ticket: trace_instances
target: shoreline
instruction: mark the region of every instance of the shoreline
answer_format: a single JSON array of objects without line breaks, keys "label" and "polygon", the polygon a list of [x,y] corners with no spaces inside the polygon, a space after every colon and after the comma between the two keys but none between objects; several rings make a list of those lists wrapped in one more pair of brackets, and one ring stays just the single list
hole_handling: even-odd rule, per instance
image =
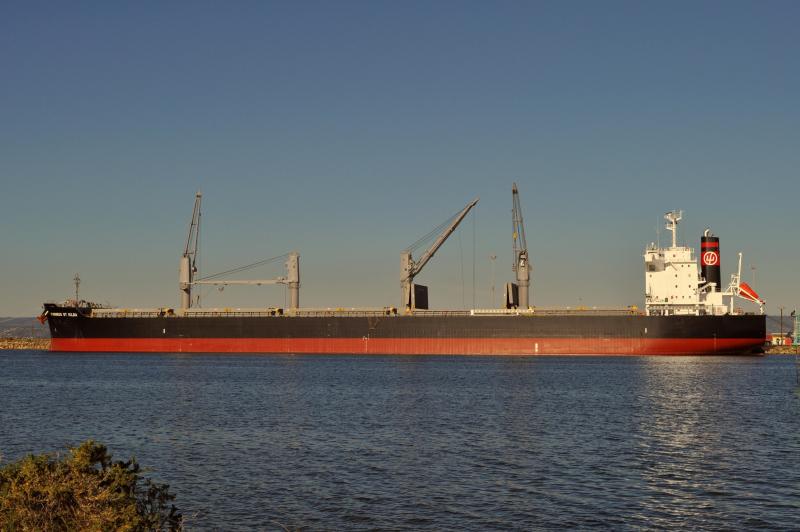
[{"label": "shoreline", "polygon": [[8,337],[6,338],[0,338],[0,350],[50,350],[50,338],[14,338]]},{"label": "shoreline", "polygon": [[774,346],[770,345],[765,347],[765,355],[794,355],[800,353],[800,345],[794,345]]}]

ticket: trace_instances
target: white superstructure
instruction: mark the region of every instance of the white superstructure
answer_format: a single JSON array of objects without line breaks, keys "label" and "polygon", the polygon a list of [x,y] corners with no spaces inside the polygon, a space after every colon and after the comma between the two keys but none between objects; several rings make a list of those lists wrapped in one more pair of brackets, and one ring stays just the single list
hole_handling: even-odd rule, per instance
[{"label": "white superstructure", "polygon": [[[671,247],[663,248],[652,242],[644,252],[645,276],[645,306],[647,315],[720,315],[734,313],[734,295],[758,303],[763,314],[763,301],[746,296],[747,292],[740,282],[741,260],[741,252],[739,256],[739,269],[737,273],[732,274],[730,285],[723,291],[712,282],[707,282],[701,274],[693,248],[677,245],[677,226],[682,217],[682,211],[670,211],[664,215],[667,230],[671,231]],[[718,268],[719,257],[717,252],[715,264]],[[707,229],[704,237],[713,236]]]}]

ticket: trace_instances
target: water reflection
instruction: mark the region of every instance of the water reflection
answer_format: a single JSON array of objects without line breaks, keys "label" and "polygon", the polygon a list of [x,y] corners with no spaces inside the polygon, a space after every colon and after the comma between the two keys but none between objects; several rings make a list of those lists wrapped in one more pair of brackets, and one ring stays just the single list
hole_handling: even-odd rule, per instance
[{"label": "water reflection", "polygon": [[754,420],[748,419],[754,382],[749,376],[750,372],[766,362],[762,359],[671,357],[642,359],[640,399],[636,406],[637,430],[636,437],[640,453],[639,464],[643,482],[639,513],[650,518],[655,527],[691,523],[703,526],[717,526],[720,520],[739,520],[756,526],[761,521],[738,502],[742,498],[757,500],[759,495],[753,491],[760,481],[741,474],[742,470],[750,470],[751,462],[757,462],[757,441],[754,434],[746,429]]}]

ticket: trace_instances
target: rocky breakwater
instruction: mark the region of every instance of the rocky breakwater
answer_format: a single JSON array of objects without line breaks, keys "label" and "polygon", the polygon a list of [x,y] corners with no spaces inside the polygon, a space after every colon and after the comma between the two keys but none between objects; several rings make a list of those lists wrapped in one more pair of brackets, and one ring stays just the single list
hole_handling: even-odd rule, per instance
[{"label": "rocky breakwater", "polygon": [[792,345],[776,346],[770,345],[765,348],[765,353],[769,355],[777,355],[796,354],[800,354],[800,345]]},{"label": "rocky breakwater", "polygon": [[0,350],[49,350],[50,346],[50,338],[15,338],[7,337],[5,338],[0,338]]}]

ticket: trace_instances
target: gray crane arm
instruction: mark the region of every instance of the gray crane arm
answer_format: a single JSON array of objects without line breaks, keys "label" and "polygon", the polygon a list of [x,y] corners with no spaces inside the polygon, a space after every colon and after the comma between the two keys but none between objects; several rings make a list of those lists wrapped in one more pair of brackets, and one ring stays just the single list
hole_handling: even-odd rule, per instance
[{"label": "gray crane arm", "polygon": [[195,254],[197,250],[197,245],[199,234],[199,224],[200,210],[202,195],[199,191],[196,196],[192,217],[185,247],[184,256],[189,256]]},{"label": "gray crane arm", "polygon": [[469,212],[478,202],[480,198],[476,198],[471,202],[461,211],[450,225],[446,227],[434,242],[414,264],[413,268],[410,272],[409,278],[416,276],[455,230],[464,218]]},{"label": "gray crane arm", "polygon": [[196,263],[198,250],[200,215],[200,210],[202,194],[197,191],[185,249],[180,261],[179,272],[179,287],[181,294],[181,309],[189,309],[192,305],[192,299],[191,286],[197,272]]},{"label": "gray crane arm", "polygon": [[516,183],[514,183],[512,189],[512,197],[513,201],[512,210],[513,232],[515,259],[521,253],[527,255],[527,247],[523,217],[519,195]]},{"label": "gray crane arm", "polygon": [[529,297],[530,275],[531,266],[529,261],[525,231],[520,199],[516,183],[514,183],[512,189],[512,208],[513,242],[514,260],[512,264],[512,270],[516,272],[516,278],[518,285],[518,293],[519,297],[518,306],[524,309],[529,308]]}]

